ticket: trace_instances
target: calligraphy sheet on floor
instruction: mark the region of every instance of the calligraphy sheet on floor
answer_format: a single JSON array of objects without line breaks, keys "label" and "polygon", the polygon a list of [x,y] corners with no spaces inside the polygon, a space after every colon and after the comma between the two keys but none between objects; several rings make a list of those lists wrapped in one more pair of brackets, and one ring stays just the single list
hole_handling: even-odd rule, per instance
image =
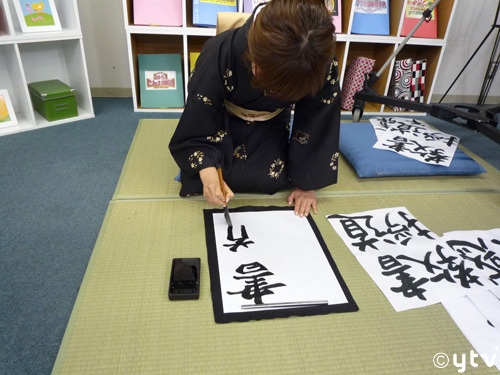
[{"label": "calligraphy sheet on floor", "polygon": [[[214,209],[204,211],[208,257],[215,322],[222,323],[298,315],[300,316],[354,311],[358,309],[330,254],[312,217],[302,218],[294,214],[293,207],[262,207],[248,206],[229,210],[233,227],[227,226],[222,210]],[[275,307],[283,303],[292,303],[293,307]]]},{"label": "calligraphy sheet on floor", "polygon": [[500,283],[500,229],[485,231],[458,231],[448,233],[441,237],[434,234],[403,207],[397,207],[350,214],[335,214],[327,216],[329,222],[397,311],[426,306],[446,299],[469,295],[497,288]]},{"label": "calligraphy sheet on floor", "polygon": [[374,148],[392,151],[404,156],[426,163],[436,165],[449,166],[452,160],[459,142],[459,138],[442,132],[432,128],[424,122],[411,118],[385,117],[377,117],[370,120],[377,136],[377,141]]},{"label": "calligraphy sheet on floor", "polygon": [[493,319],[498,319],[500,315],[498,310],[500,302],[496,296],[490,292],[479,295],[449,299],[442,302],[443,306],[472,345],[477,353],[489,368],[495,366],[500,371],[500,333],[499,326],[494,325]]}]

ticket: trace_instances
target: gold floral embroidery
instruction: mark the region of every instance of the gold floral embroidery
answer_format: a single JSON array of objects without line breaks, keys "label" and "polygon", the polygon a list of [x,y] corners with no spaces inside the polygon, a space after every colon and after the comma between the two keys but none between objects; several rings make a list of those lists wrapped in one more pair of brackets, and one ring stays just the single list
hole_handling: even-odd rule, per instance
[{"label": "gold floral embroidery", "polygon": [[327,82],[328,80],[332,86],[333,85],[337,82],[337,80],[334,75],[333,69],[334,65],[336,67],[338,67],[338,61],[336,60],[334,60],[330,66],[329,74],[327,78]]},{"label": "gold floral embroidery", "polygon": [[222,130],[220,130],[213,136],[208,136],[207,139],[208,140],[211,142],[218,143],[222,141],[223,139],[227,134],[227,132]]},{"label": "gold floral embroidery", "polygon": [[193,169],[196,169],[197,166],[201,165],[203,161],[204,155],[202,151],[195,151],[189,158],[189,162],[192,164],[190,164]]},{"label": "gold floral embroidery", "polygon": [[224,81],[224,85],[227,92],[230,93],[234,90],[234,86],[233,85],[229,85],[229,79],[232,77],[233,73],[231,70],[226,68],[225,74],[223,77]]},{"label": "gold floral embroidery", "polygon": [[330,166],[334,171],[337,170],[338,166],[338,162],[339,154],[337,151],[335,154],[333,154],[331,159]]},{"label": "gold floral embroidery", "polygon": [[208,105],[212,105],[212,103],[211,101],[208,97],[204,96],[200,95],[202,94],[197,94],[196,96],[198,100],[202,101],[203,103]]},{"label": "gold floral embroidery", "polygon": [[246,160],[247,158],[246,148],[244,144],[237,146],[234,150],[233,155],[235,158],[243,160]]},{"label": "gold floral embroidery", "polygon": [[273,161],[270,168],[269,175],[271,178],[278,179],[278,178],[281,174],[284,168],[284,163],[282,160],[278,159],[277,159]]},{"label": "gold floral embroidery", "polygon": [[303,145],[307,144],[310,138],[310,136],[309,134],[302,131],[302,130],[298,130],[294,132],[294,137],[293,139]]},{"label": "gold floral embroidery", "polygon": [[330,104],[334,102],[338,94],[339,93],[335,92],[332,97],[328,99],[322,98],[321,101],[323,104]]}]

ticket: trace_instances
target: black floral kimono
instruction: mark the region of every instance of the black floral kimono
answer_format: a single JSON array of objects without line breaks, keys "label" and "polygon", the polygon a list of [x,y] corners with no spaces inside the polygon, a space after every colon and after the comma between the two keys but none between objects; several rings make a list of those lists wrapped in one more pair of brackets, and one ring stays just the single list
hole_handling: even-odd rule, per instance
[{"label": "black floral kimono", "polygon": [[282,189],[295,187],[305,190],[315,190],[336,183],[339,152],[338,147],[340,120],[340,90],[338,80],[338,62],[334,59],[325,78],[325,84],[316,96],[303,98],[295,104],[292,134],[290,135],[292,103],[286,103],[266,95],[264,91],[251,88],[252,74],[250,64],[244,57],[247,47],[247,37],[253,16],[240,28],[227,31],[208,40],[205,44],[190,78],[186,106],[169,146],[171,152],[181,171],[181,196],[201,194],[204,189],[198,172],[203,168],[221,166],[225,181],[234,192],[256,192],[272,194]]}]

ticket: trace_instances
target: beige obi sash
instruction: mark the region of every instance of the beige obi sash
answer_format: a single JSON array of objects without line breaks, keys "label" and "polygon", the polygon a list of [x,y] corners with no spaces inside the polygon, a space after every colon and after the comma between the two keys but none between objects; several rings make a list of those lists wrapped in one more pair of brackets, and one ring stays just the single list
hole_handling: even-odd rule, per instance
[{"label": "beige obi sash", "polygon": [[229,113],[246,121],[252,122],[257,121],[266,121],[272,119],[284,110],[284,108],[280,108],[273,112],[251,110],[242,108],[227,100],[225,100],[224,103],[226,108]]}]

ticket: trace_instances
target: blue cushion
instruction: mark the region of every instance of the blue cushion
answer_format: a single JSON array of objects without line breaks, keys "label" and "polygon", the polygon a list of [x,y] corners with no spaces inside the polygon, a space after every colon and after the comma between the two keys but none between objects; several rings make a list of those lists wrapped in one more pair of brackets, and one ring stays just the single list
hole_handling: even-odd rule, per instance
[{"label": "blue cushion", "polygon": [[375,132],[370,122],[364,123],[342,123],[340,133],[340,150],[343,155],[355,169],[359,177],[407,176],[440,175],[471,175],[485,173],[485,169],[465,153],[458,149],[456,151],[453,159],[449,167],[429,164],[417,161],[387,150],[374,149],[373,146],[377,140]]},{"label": "blue cushion", "polygon": [[179,170],[179,172],[177,176],[175,177],[174,178],[175,181],[181,182],[181,170]]}]

